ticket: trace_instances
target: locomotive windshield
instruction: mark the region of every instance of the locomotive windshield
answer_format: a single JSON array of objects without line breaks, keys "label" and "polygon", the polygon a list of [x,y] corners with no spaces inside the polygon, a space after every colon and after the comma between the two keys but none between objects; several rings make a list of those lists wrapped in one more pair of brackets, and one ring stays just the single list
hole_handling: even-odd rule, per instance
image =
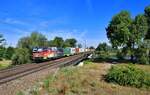
[{"label": "locomotive windshield", "polygon": [[45,50],[47,50],[47,48],[34,48],[32,52],[41,52]]}]

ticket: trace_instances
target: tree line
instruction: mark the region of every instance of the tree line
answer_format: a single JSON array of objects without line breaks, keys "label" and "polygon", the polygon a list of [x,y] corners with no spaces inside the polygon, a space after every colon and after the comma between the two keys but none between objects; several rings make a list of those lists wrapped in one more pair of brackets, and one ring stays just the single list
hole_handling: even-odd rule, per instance
[{"label": "tree line", "polygon": [[8,47],[4,47],[5,43],[6,40],[4,39],[2,34],[0,34],[0,60],[4,59],[9,60],[10,60],[14,52],[14,48],[10,46]]},{"label": "tree line", "polygon": [[34,47],[75,47],[77,42],[77,40],[73,38],[67,39],[65,40],[61,37],[56,37],[52,40],[49,40],[45,37],[46,36],[38,32],[32,32],[30,36],[24,37],[23,37],[20,39],[19,40],[17,46],[17,47],[21,48],[25,48],[32,49]]}]

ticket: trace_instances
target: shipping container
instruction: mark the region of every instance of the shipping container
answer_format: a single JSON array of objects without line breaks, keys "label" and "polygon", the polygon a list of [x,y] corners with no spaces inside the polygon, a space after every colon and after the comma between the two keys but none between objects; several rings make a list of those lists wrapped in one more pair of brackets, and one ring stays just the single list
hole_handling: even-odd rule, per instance
[{"label": "shipping container", "polygon": [[64,55],[63,52],[63,48],[53,47],[51,47],[52,50],[54,54],[54,58],[58,58],[63,56]]},{"label": "shipping container", "polygon": [[63,49],[64,48],[57,48],[57,57],[59,58],[64,56]]},{"label": "shipping container", "polygon": [[86,50],[84,48],[79,48],[79,53],[82,53]]},{"label": "shipping container", "polygon": [[63,49],[64,53],[64,56],[70,56],[71,54],[71,48],[68,47]]},{"label": "shipping container", "polygon": [[79,52],[79,48],[75,48],[75,53],[78,54]]},{"label": "shipping container", "polygon": [[71,48],[71,55],[74,55],[76,53],[76,49],[75,48]]}]

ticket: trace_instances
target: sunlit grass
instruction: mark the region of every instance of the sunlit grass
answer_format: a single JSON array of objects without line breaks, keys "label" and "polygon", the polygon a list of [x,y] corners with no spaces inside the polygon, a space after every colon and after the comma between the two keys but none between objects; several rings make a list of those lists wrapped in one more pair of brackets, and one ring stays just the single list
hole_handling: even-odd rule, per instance
[{"label": "sunlit grass", "polygon": [[11,61],[9,60],[4,60],[0,61],[0,69],[3,69],[9,67],[11,65]]}]

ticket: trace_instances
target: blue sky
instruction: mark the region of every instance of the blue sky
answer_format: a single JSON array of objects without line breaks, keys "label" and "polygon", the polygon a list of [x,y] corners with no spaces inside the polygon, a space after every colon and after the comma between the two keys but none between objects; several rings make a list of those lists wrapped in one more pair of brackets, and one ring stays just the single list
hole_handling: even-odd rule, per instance
[{"label": "blue sky", "polygon": [[0,34],[4,34],[3,35],[7,41],[7,44],[10,45],[15,46],[19,38],[30,35],[31,31],[38,31],[44,34],[45,34],[48,39],[52,39],[56,36],[60,36],[64,38],[64,39],[73,37],[77,39],[79,43],[84,44],[85,40],[86,40],[88,46],[93,45],[93,46],[97,46],[99,42],[108,42],[105,29],[109,23],[113,15],[114,15],[122,10],[128,10],[131,14],[133,18],[136,15],[144,12],[144,8],[149,5],[150,5],[150,0],[1,0],[0,5]]}]

